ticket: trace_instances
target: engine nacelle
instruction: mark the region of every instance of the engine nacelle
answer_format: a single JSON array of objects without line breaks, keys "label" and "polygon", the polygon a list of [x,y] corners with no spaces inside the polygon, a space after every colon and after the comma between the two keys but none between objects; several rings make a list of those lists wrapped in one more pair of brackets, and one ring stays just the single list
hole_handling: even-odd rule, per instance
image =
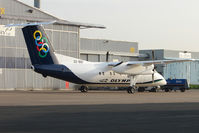
[{"label": "engine nacelle", "polygon": [[127,65],[127,63],[124,63],[122,64],[112,68],[113,70],[114,71],[121,74],[136,75],[145,75],[152,74],[154,73],[153,68],[154,70],[154,66],[153,64],[151,65],[146,65],[148,66],[136,64],[134,65]]}]

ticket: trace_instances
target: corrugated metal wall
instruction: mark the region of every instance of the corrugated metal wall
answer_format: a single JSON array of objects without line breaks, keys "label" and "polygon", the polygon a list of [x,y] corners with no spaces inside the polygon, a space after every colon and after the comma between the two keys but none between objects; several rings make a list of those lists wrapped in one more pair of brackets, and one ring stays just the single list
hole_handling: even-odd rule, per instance
[{"label": "corrugated metal wall", "polygon": [[[31,65],[28,52],[26,47],[24,38],[22,32],[20,28],[15,28],[15,36],[4,36],[0,34],[0,89],[54,89],[65,88],[65,81],[58,80],[53,78],[43,78],[41,75],[34,72],[30,69]],[[68,55],[74,57],[79,57],[79,27],[74,26],[60,25],[49,25],[44,27],[48,35],[50,40],[51,41],[56,52],[61,54]],[[12,23],[23,23],[27,21],[23,19],[21,21],[20,17],[23,18],[27,17],[28,19],[37,20],[34,18],[51,19],[52,17],[44,13],[34,10],[34,14],[29,15],[30,13],[23,12],[30,8],[14,0],[0,0],[0,8],[5,8],[5,12],[0,19],[0,25],[4,25]],[[15,19],[20,13],[19,19]]]},{"label": "corrugated metal wall", "polygon": [[163,68],[164,74],[164,76],[167,80],[168,78],[175,79],[182,79],[180,78],[186,79],[189,81],[187,82],[192,84],[191,77],[192,76],[194,76],[194,74],[191,74],[191,64],[193,64],[189,62],[185,62],[183,63],[174,63],[165,65],[164,70]]},{"label": "corrugated metal wall", "polygon": [[184,63],[175,63],[166,65],[166,67],[164,69],[164,76],[166,79],[170,78],[174,79],[183,78],[187,79],[190,84],[199,84],[199,62],[188,62]]},{"label": "corrugated metal wall", "polygon": [[[195,61],[197,62],[191,62],[175,63],[166,65],[163,70],[164,72],[164,77],[167,78],[183,78],[187,79],[190,84],[199,84],[199,62]],[[189,53],[193,59],[199,59],[199,53],[197,52],[178,51],[173,50],[164,50],[164,57],[165,59],[174,58],[180,58],[180,53]]]}]

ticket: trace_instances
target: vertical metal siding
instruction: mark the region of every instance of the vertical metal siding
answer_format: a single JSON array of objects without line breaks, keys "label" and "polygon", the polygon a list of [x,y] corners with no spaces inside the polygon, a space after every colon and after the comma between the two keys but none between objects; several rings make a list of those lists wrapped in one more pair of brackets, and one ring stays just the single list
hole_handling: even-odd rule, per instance
[{"label": "vertical metal siding", "polygon": [[166,68],[164,70],[164,76],[167,80],[169,78],[176,79],[183,78],[188,80],[189,83],[192,83],[191,78],[191,63],[189,62],[186,62],[182,63],[174,63],[166,65]]},{"label": "vertical metal siding", "polygon": [[0,72],[1,70],[0,79],[0,89],[6,88],[5,87],[5,69],[0,68],[1,69]]},{"label": "vertical metal siding", "polygon": [[81,59],[84,60],[88,61],[88,55],[86,54],[81,54]]},{"label": "vertical metal siding", "polygon": [[99,55],[88,55],[88,61],[97,62],[99,62]]},{"label": "vertical metal siding", "polygon": [[191,84],[199,84],[199,62],[198,61],[196,62],[191,62],[191,69],[190,67],[191,71],[191,75],[190,73],[191,77],[190,75],[191,80]]}]

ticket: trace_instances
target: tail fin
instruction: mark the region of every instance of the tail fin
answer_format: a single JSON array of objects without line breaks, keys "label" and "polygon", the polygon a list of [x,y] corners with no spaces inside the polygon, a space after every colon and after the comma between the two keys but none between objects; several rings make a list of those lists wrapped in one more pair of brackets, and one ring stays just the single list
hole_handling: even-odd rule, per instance
[{"label": "tail fin", "polygon": [[32,64],[32,65],[36,65],[36,64],[40,65],[54,64],[58,64],[58,62],[53,50],[53,49],[49,40],[44,30],[41,26],[37,25],[33,26],[27,26],[23,28],[22,29],[26,43],[30,57]]}]

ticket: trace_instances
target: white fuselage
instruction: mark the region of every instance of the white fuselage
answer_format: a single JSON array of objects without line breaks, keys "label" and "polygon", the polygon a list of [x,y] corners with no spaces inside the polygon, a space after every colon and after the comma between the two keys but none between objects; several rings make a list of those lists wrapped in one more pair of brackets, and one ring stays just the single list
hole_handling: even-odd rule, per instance
[{"label": "white fuselage", "polygon": [[[64,65],[69,69],[79,78],[89,83],[83,85],[92,86],[118,86],[116,87],[123,86],[129,86],[130,84],[130,78],[128,74],[121,74],[114,71],[113,70],[111,66],[108,66],[108,62],[90,62],[79,59],[74,58],[66,56],[60,55],[61,54],[56,54],[57,60],[58,58],[59,63]],[[154,75],[154,79],[152,79],[152,74],[146,74],[148,73],[137,75],[136,87],[137,86],[141,86],[145,87],[150,86],[159,86],[164,85],[167,83],[166,82],[162,75],[155,71]],[[135,70],[136,71],[132,70],[131,71],[135,72],[139,70],[140,69],[136,67]],[[143,67],[139,68],[142,69],[143,69]]]}]

